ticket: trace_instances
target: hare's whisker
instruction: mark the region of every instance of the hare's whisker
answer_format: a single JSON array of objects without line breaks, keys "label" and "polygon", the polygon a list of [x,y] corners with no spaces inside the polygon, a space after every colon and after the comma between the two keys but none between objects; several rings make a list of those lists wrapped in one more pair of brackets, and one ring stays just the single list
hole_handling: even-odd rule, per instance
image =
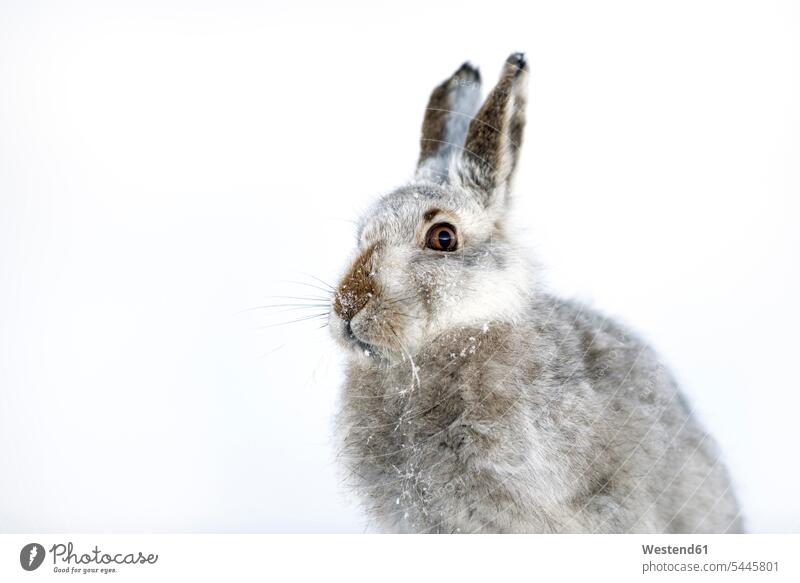
[{"label": "hare's whisker", "polygon": [[266,296],[264,297],[275,299],[287,299],[303,301],[307,301],[325,303],[330,303],[330,296],[326,297],[318,296],[310,296],[306,297],[302,296],[291,296],[275,295]]},{"label": "hare's whisker", "polygon": [[324,313],[320,314],[317,314],[306,316],[289,321],[266,325],[258,327],[258,329],[263,329],[275,327],[279,326],[283,326],[304,321],[329,317],[329,313]]},{"label": "hare's whisker", "polygon": [[404,313],[400,312],[392,311],[391,313],[392,315],[396,315],[412,319],[420,319],[419,317]]},{"label": "hare's whisker", "polygon": [[392,304],[397,303],[402,301],[406,301],[411,299],[415,296],[412,295],[408,295],[410,296],[399,298],[394,298],[386,301],[387,304]]},{"label": "hare's whisker", "polygon": [[302,273],[301,271],[301,274],[311,278],[322,284],[328,288],[332,291],[336,291],[336,288],[325,281],[313,275],[306,273]]},{"label": "hare's whisker", "polygon": [[333,293],[336,290],[325,288],[320,286],[305,282],[289,280],[286,280],[286,283],[290,283],[292,284],[306,286],[317,290],[329,295]]},{"label": "hare's whisker", "polygon": [[315,308],[329,308],[328,304],[266,304],[268,305],[255,306],[242,311],[248,311],[265,309],[280,308],[294,308],[298,309]]}]

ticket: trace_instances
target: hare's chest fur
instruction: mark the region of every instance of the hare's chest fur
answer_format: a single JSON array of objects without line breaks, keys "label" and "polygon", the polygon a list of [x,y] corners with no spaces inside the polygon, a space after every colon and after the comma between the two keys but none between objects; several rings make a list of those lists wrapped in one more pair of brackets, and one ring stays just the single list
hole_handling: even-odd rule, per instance
[{"label": "hare's chest fur", "polygon": [[597,324],[597,315],[582,316],[572,305],[555,304],[554,316],[541,325],[503,325],[463,330],[445,336],[410,360],[391,366],[372,366],[366,361],[348,367],[339,420],[343,462],[371,517],[383,530],[420,532],[740,532],[737,506],[724,467],[720,464],[712,441],[695,422],[670,378],[645,346],[616,326]]},{"label": "hare's chest fur", "polygon": [[340,428],[344,431],[343,456],[371,512],[386,529],[402,531],[458,532],[520,530],[551,530],[546,509],[559,503],[554,492],[564,493],[568,481],[557,451],[534,446],[554,440],[540,438],[548,425],[530,415],[537,390],[527,382],[537,376],[538,363],[509,351],[499,330],[467,330],[444,339],[438,346],[410,360],[388,368],[350,367],[344,394]]}]

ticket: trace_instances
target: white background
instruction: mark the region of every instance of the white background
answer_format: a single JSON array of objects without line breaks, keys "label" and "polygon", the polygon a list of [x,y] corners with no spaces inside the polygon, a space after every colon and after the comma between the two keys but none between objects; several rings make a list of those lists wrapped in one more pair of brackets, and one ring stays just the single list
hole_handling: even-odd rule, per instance
[{"label": "white background", "polygon": [[418,132],[429,91],[467,58],[481,66],[486,84],[493,82],[508,52],[526,50],[532,69],[528,125],[515,211],[519,237],[537,253],[552,289],[595,305],[633,325],[661,351],[726,454],[751,531],[800,531],[797,335],[800,327],[798,245],[799,154],[798,8],[789,2],[499,2],[343,7],[336,2],[304,7],[243,1],[4,2],[0,6],[0,531],[213,532],[364,531],[365,521],[338,481],[330,436],[341,363],[332,343],[316,321],[264,328],[298,314],[246,309],[315,291],[289,281],[314,282],[306,273],[333,283],[351,251],[353,221],[368,200],[409,178],[417,156]]}]

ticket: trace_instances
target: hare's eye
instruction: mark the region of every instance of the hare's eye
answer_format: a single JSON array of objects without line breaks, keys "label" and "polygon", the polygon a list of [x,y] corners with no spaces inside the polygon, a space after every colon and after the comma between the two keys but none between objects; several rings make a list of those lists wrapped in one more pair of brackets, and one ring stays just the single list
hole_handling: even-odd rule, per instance
[{"label": "hare's eye", "polygon": [[426,236],[426,246],[431,249],[439,251],[454,251],[457,247],[457,239],[455,227],[448,223],[438,223],[430,228]]}]

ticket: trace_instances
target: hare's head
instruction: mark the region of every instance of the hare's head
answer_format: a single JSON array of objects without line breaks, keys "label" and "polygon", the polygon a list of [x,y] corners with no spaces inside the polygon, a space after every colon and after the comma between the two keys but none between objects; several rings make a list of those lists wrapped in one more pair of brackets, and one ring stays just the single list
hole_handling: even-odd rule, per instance
[{"label": "hare's head", "polygon": [[432,92],[422,127],[421,152],[414,181],[379,199],[359,221],[357,254],[334,294],[330,323],[334,334],[343,343],[370,358],[391,358],[407,354],[412,355],[429,342],[442,341],[445,332],[463,326],[482,326],[500,321],[512,321],[520,316],[531,288],[525,259],[517,254],[504,226],[525,120],[527,65],[523,54],[514,54],[506,61],[499,81],[480,107],[480,77],[477,70],[467,63]]}]

